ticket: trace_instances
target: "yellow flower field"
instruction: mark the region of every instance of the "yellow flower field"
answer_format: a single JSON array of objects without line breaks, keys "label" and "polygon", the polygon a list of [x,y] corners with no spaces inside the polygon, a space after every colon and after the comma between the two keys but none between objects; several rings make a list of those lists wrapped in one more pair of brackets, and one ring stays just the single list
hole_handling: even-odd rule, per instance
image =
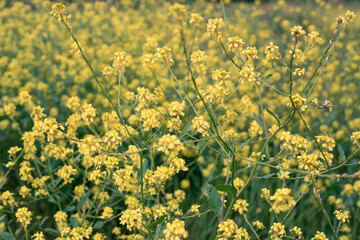
[{"label": "yellow flower field", "polygon": [[198,240],[294,239],[331,240],[360,239],[360,70],[360,26],[356,15],[357,5],[318,0],[291,1],[279,0],[249,3],[228,0],[210,1],[121,0],[56,2],[39,0],[19,1],[0,1],[0,239],[71,240],[135,239]]}]

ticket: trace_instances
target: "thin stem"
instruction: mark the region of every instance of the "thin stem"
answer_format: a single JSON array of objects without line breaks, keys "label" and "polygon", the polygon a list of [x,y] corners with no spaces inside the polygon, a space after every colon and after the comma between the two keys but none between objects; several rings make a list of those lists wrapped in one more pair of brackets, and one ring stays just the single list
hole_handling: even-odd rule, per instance
[{"label": "thin stem", "polygon": [[260,89],[260,88],[255,82],[255,84],[257,88],[259,97],[260,105],[261,112],[263,120],[264,129],[266,137],[268,137],[267,125],[266,124],[265,118],[264,109],[262,101],[262,97]]},{"label": "thin stem", "polygon": [[282,225],[289,216],[292,211],[304,195],[309,187],[310,187],[312,183],[309,183],[306,187],[304,191],[303,191],[299,197],[296,202],[287,213],[286,215],[281,222]]},{"label": "thin stem", "polygon": [[122,73],[123,72],[119,71],[118,87],[118,104],[119,112],[121,108],[120,105],[121,101],[120,103],[120,99],[121,91],[120,93],[121,87]]},{"label": "thin stem", "polygon": [[325,156],[324,152],[322,150],[320,145],[318,141],[309,128],[306,123],[301,113],[299,112],[301,111],[297,111],[304,125],[311,136],[314,140],[317,146],[323,157],[328,169],[330,169],[330,166],[328,161]]},{"label": "thin stem", "polygon": [[[96,75],[92,66],[85,55],[76,38],[67,24],[62,15],[61,13],[60,16],[62,21],[66,27],[72,38],[75,42],[78,48],[81,53],[82,57],[88,66],[102,92],[112,106],[124,127],[132,142],[137,148],[141,148],[139,146],[128,129],[124,120],[121,115],[119,110],[114,104],[111,99],[109,95],[104,89]],[[142,152],[140,152],[140,168],[141,188],[141,198],[143,209],[145,205],[144,201],[143,180],[143,167]]]},{"label": "thin stem", "polygon": [[329,216],[326,211],[322,203],[322,200],[318,191],[318,190],[315,185],[314,180],[313,179],[314,192],[316,199],[317,199],[320,206],[330,226],[337,240],[338,239],[339,239],[337,235],[336,231],[333,226]]},{"label": "thin stem", "polygon": [[224,5],[223,0],[220,0],[222,8],[222,10],[224,15],[224,19],[225,25],[229,34],[230,36],[231,34],[231,32],[230,32],[227,20],[227,15],[226,14]]},{"label": "thin stem", "polygon": [[258,235],[254,229],[251,224],[248,220],[246,214],[243,214],[243,218],[244,216],[245,221],[248,225],[258,240],[260,240],[259,236]]},{"label": "thin stem", "polygon": [[333,40],[335,37],[340,25],[338,25],[335,30],[334,33],[335,31],[335,33],[330,41],[330,43],[324,54],[320,60],[315,70],[307,83],[304,88],[302,92],[302,93],[306,93],[305,92],[307,88],[308,87],[315,76],[321,65],[322,65],[325,58],[325,57],[329,51],[332,45],[333,41]]}]

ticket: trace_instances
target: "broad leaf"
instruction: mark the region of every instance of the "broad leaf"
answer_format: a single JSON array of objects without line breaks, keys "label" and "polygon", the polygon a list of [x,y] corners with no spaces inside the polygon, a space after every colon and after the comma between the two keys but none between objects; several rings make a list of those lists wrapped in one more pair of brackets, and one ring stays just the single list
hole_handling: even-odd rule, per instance
[{"label": "broad leaf", "polygon": [[237,192],[237,189],[235,187],[228,185],[224,185],[220,184],[216,186],[216,189],[219,191],[225,192],[231,195],[236,196]]},{"label": "broad leaf", "polygon": [[255,113],[256,112],[253,112],[254,118],[255,120],[258,124],[264,131],[265,133],[265,129],[264,126],[262,122],[259,118]]},{"label": "broad leaf", "polygon": [[0,235],[1,239],[6,240],[15,240],[15,238],[8,232],[0,232]]},{"label": "broad leaf", "polygon": [[218,192],[214,186],[210,184],[206,184],[204,188],[205,193],[206,191],[208,203],[210,207],[215,213],[219,218],[221,214],[221,198]]}]

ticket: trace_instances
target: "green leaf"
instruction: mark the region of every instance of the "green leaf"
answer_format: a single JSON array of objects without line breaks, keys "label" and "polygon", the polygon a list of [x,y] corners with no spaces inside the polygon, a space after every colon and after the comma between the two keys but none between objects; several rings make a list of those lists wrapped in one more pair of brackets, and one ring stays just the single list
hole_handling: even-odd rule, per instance
[{"label": "green leaf", "polygon": [[43,225],[48,218],[48,216],[46,216],[41,220],[40,225],[40,227]]},{"label": "green leaf", "polygon": [[74,228],[80,225],[78,220],[76,219],[78,218],[72,217],[70,219],[71,226]]},{"label": "green leaf", "polygon": [[6,240],[15,240],[15,238],[8,232],[0,232],[0,235],[1,239]]},{"label": "green leaf", "polygon": [[226,185],[225,185],[220,184],[216,186],[216,189],[219,191],[225,192],[231,195],[236,196],[237,192],[237,190],[234,186]]},{"label": "green leaf", "polygon": [[253,138],[254,137],[252,137],[248,139],[243,143],[242,143],[238,149],[238,151],[241,151],[244,147],[248,145]]},{"label": "green leaf", "polygon": [[264,131],[265,133],[265,129],[263,125],[263,124],[259,118],[255,113],[256,112],[253,112],[254,118],[255,120],[258,124]]},{"label": "green leaf", "polygon": [[[49,202],[52,203],[56,204],[57,203],[53,196],[50,195],[48,199]],[[57,197],[57,196],[56,195],[56,197]]]},{"label": "green leaf", "polygon": [[53,235],[58,236],[60,235],[60,232],[58,230],[49,228],[45,228],[44,231],[48,233]]},{"label": "green leaf", "polygon": [[124,114],[126,105],[124,104],[121,110],[121,116],[125,115]]},{"label": "green leaf", "polygon": [[215,213],[219,218],[221,214],[221,198],[218,192],[214,186],[210,184],[206,184],[204,188],[204,190],[207,195],[207,200],[210,207]]},{"label": "green leaf", "polygon": [[269,173],[271,174],[268,174],[264,176],[260,177],[263,179],[265,179],[273,177],[273,173]]},{"label": "green leaf", "polygon": [[101,221],[98,221],[94,224],[93,229],[99,229],[103,227],[104,225],[105,224]]},{"label": "green leaf", "polygon": [[188,121],[190,122],[187,122],[183,129],[184,132],[188,132],[188,131],[190,128],[192,124],[192,120]]},{"label": "green leaf", "polygon": [[234,151],[235,148],[234,143],[232,140],[229,140],[229,144],[231,149]]},{"label": "green leaf", "polygon": [[279,125],[281,124],[279,119],[278,118],[271,110],[267,108],[266,110],[269,114],[275,118]]},{"label": "green leaf", "polygon": [[268,79],[273,76],[273,74],[269,74],[263,79],[263,83],[264,82]]},{"label": "green leaf", "polygon": [[158,225],[160,224],[166,219],[167,215],[164,215],[162,216],[155,221],[157,222],[154,222],[151,226],[150,225],[151,229],[153,229]]},{"label": "green leaf", "polygon": [[77,163],[82,159],[80,158],[84,155],[83,154],[79,154],[74,158],[73,162],[74,160],[74,163]]},{"label": "green leaf", "polygon": [[12,235],[16,236],[20,236],[19,235],[22,230],[22,228],[17,228],[19,229],[16,229],[15,233]]},{"label": "green leaf", "polygon": [[339,152],[341,158],[343,162],[346,161],[346,157],[343,149],[341,145],[339,144],[337,144],[337,148]]},{"label": "green leaf", "polygon": [[86,201],[89,197],[92,191],[91,188],[90,191],[89,189],[83,197],[82,197],[78,203],[77,208],[78,210],[84,205]]},{"label": "green leaf", "polygon": [[68,212],[72,212],[72,211],[76,210],[76,207],[73,205],[66,207],[64,211]]},{"label": "green leaf", "polygon": [[[268,157],[270,157],[269,147],[270,146],[266,145],[265,150],[265,155]],[[262,158],[262,156],[260,156],[260,161]]]},{"label": "green leaf", "polygon": [[[142,171],[142,177],[144,176],[146,172],[149,168],[149,163],[147,159],[144,159],[142,165],[143,166]],[[140,169],[141,171],[140,167],[137,173],[137,178],[138,182],[141,182],[141,173]]]},{"label": "green leaf", "polygon": [[230,167],[230,171],[235,173],[235,169],[237,169],[238,164],[239,163],[235,160],[234,164],[231,164]]}]

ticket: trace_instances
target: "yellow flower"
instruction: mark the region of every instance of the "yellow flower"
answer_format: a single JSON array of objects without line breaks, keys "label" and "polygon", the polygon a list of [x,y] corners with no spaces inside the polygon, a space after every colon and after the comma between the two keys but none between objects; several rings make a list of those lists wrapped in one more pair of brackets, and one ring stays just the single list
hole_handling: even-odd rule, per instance
[{"label": "yellow flower", "polygon": [[16,153],[22,150],[23,149],[16,146],[15,147],[11,147],[8,151],[8,154],[11,155],[11,156],[14,160],[16,157]]},{"label": "yellow flower", "polygon": [[20,188],[19,195],[21,195],[22,198],[26,198],[26,197],[30,196],[31,192],[31,189],[27,188],[29,187],[23,186]]},{"label": "yellow flower", "polygon": [[86,125],[89,125],[94,122],[94,120],[96,116],[96,110],[97,109],[93,108],[92,104],[84,104],[81,109],[81,118],[84,120]]},{"label": "yellow flower", "polygon": [[45,236],[44,238],[43,232],[36,232],[31,238],[35,240],[45,240]]},{"label": "yellow flower", "polygon": [[321,232],[317,231],[316,235],[312,238],[310,239],[313,240],[329,240],[323,232]]},{"label": "yellow flower", "polygon": [[6,191],[2,192],[0,196],[0,200],[3,206],[12,206],[16,203],[15,202],[14,194],[9,191]]},{"label": "yellow flower", "polygon": [[252,223],[258,230],[266,229],[265,228],[265,227],[263,223],[258,220]]},{"label": "yellow flower", "polygon": [[304,75],[305,73],[305,69],[303,68],[296,68],[293,73],[293,75],[300,77]]},{"label": "yellow flower", "polygon": [[109,130],[111,131],[106,132],[104,138],[104,143],[110,147],[110,149],[116,149],[117,147],[122,145],[122,139],[119,134],[118,131],[114,130]]},{"label": "yellow flower", "polygon": [[55,174],[64,180],[64,185],[73,181],[73,178],[71,176],[76,174],[77,172],[77,170],[70,165],[66,165],[64,166],[58,170],[57,171]]},{"label": "yellow flower", "polygon": [[234,239],[237,240],[250,240],[250,236],[246,230],[245,228],[241,227],[237,229],[234,235]]},{"label": "yellow flower", "polygon": [[226,40],[228,40],[227,45],[228,47],[228,51],[236,52],[240,52],[242,49],[245,43],[242,39],[237,36],[233,36],[235,37],[230,37]]},{"label": "yellow flower", "polygon": [[183,189],[187,189],[191,186],[191,182],[189,180],[185,179],[183,179],[180,183],[180,187]]},{"label": "yellow flower", "polygon": [[127,210],[123,211],[121,217],[119,218],[120,222],[120,224],[125,225],[129,231],[133,231],[133,229],[141,229],[142,225],[142,215],[140,209],[135,209],[137,210]]},{"label": "yellow flower", "polygon": [[249,81],[250,82],[254,82],[258,80],[259,80],[260,74],[260,73],[255,72],[255,68],[250,65],[246,64],[247,65],[244,65],[242,69],[241,69],[239,73],[240,73],[240,80],[241,82],[245,80]]},{"label": "yellow flower", "polygon": [[339,222],[344,223],[349,222],[349,211],[342,212],[342,210],[336,210],[335,209],[334,214],[336,214],[336,217]]},{"label": "yellow flower", "polygon": [[161,59],[162,60],[167,64],[169,65],[173,65],[174,63],[174,61],[172,57],[172,52],[171,48],[165,46],[161,48],[157,48],[156,51],[157,51],[155,55],[156,57]]},{"label": "yellow flower", "polygon": [[281,239],[286,235],[285,226],[280,223],[274,223],[270,228],[269,234],[271,234],[270,237],[272,239]]},{"label": "yellow flower", "polygon": [[196,13],[191,13],[190,24],[192,24],[197,27],[199,27],[200,23],[203,22],[203,18],[200,14]]},{"label": "yellow flower", "polygon": [[309,34],[308,33],[307,39],[309,46],[313,46],[320,42],[322,39],[318,36],[321,34],[317,33],[319,32],[313,31]]},{"label": "yellow flower", "polygon": [[204,116],[198,116],[200,117],[195,117],[192,121],[192,128],[196,130],[196,131],[204,136],[208,136],[209,135],[208,131],[209,131],[210,124],[206,121],[204,120]]},{"label": "yellow flower", "polygon": [[176,3],[170,7],[170,14],[172,15],[177,19],[175,20],[182,21],[185,16],[187,12],[185,5],[179,4],[180,3]]},{"label": "yellow flower", "polygon": [[214,34],[216,35],[217,39],[220,39],[222,35],[220,31],[219,30],[223,22],[223,19],[221,18],[216,18],[214,19],[209,19],[207,25],[207,31],[206,33],[208,37],[212,36]]},{"label": "yellow flower", "polygon": [[217,233],[218,231],[219,237],[221,237],[230,238],[235,233],[238,228],[234,221],[232,219],[228,219],[224,221],[220,223],[219,222]]},{"label": "yellow flower", "polygon": [[274,195],[269,197],[272,202],[272,206],[270,210],[270,211],[274,211],[277,215],[278,214],[281,212],[285,212],[289,210],[294,206],[296,202],[292,196],[290,196],[291,190],[292,189],[286,188],[280,188],[282,189],[277,189]]},{"label": "yellow flower", "polygon": [[290,231],[294,233],[298,238],[301,238],[302,236],[302,232],[301,228],[300,228],[296,226],[294,226]]},{"label": "yellow flower", "polygon": [[12,103],[10,103],[4,106],[4,111],[6,115],[10,118],[14,118],[15,114],[16,106]]},{"label": "yellow flower", "polygon": [[239,190],[243,187],[244,183],[244,181],[240,178],[236,177],[234,180],[234,187],[238,190]]},{"label": "yellow flower", "polygon": [[292,36],[295,37],[301,37],[305,36],[306,33],[304,29],[303,31],[303,27],[299,25],[297,25],[290,29],[291,33]]},{"label": "yellow flower", "polygon": [[27,228],[31,221],[32,212],[29,211],[27,207],[23,207],[18,209],[15,215],[17,219],[17,222],[21,223],[24,229],[28,229]]},{"label": "yellow flower", "polygon": [[273,42],[269,42],[271,43],[265,48],[266,59],[269,60],[273,60],[279,58],[280,53],[279,52],[279,47],[274,45]]},{"label": "yellow flower", "polygon": [[235,203],[233,209],[234,207],[234,210],[239,212],[239,214],[243,214],[248,210],[247,208],[249,205],[246,200],[242,199],[237,199]]},{"label": "yellow flower", "polygon": [[351,140],[352,142],[360,147],[360,131],[355,131],[357,132],[353,132],[351,138]]},{"label": "yellow flower", "polygon": [[183,112],[185,108],[186,107],[185,102],[180,102],[182,103],[175,101],[173,102],[171,102],[168,107],[169,115],[173,117],[179,116],[183,116],[186,114]]},{"label": "yellow flower", "polygon": [[129,65],[130,58],[125,51],[117,51],[116,53],[115,51],[113,58],[112,57],[113,63],[113,69],[117,71],[123,72],[125,71],[125,67]]},{"label": "yellow flower", "polygon": [[186,239],[189,235],[187,231],[185,229],[185,222],[178,219],[176,219],[166,224],[166,228],[163,232],[165,236],[165,239],[168,240]]},{"label": "yellow flower", "polygon": [[242,50],[242,54],[247,58],[245,59],[257,59],[258,57],[258,52],[256,48],[257,47],[247,47],[246,49]]},{"label": "yellow flower", "polygon": [[108,219],[112,217],[113,215],[113,209],[111,207],[105,206],[107,207],[104,207],[102,214],[100,217],[102,219]]},{"label": "yellow flower", "polygon": [[172,135],[168,134],[163,136],[159,139],[159,146],[158,150],[163,152],[167,155],[169,155],[172,150],[176,155],[179,152],[184,149],[184,145],[176,135]]},{"label": "yellow flower", "polygon": [[107,237],[104,235],[100,233],[96,233],[93,237],[93,240],[105,240]]},{"label": "yellow flower", "polygon": [[61,3],[57,3],[52,6],[52,12],[51,10],[50,14],[56,17],[58,17],[58,21],[63,24],[66,23],[68,23],[68,21],[71,17],[71,15],[66,15],[67,10],[65,6]]},{"label": "yellow flower", "polygon": [[212,74],[212,79],[215,81],[221,83],[219,84],[224,84],[226,80],[230,78],[230,73],[225,70],[221,68],[220,69],[216,69]]},{"label": "yellow flower", "polygon": [[195,215],[199,214],[199,211],[200,205],[196,204],[194,204],[190,207],[189,211]]},{"label": "yellow flower", "polygon": [[154,54],[145,54],[142,58],[142,63],[145,67],[152,68],[156,62],[157,58]]},{"label": "yellow flower", "polygon": [[197,50],[198,51],[194,51],[191,55],[191,62],[195,64],[202,64],[206,61],[207,57],[207,54],[206,56],[205,51]]},{"label": "yellow flower", "polygon": [[[294,105],[295,108],[300,110],[304,112],[307,107],[306,102],[306,98],[302,97],[301,97],[299,93],[296,93],[296,94],[292,96],[292,101]],[[291,100],[288,104],[289,107],[293,107],[292,106]]]}]

